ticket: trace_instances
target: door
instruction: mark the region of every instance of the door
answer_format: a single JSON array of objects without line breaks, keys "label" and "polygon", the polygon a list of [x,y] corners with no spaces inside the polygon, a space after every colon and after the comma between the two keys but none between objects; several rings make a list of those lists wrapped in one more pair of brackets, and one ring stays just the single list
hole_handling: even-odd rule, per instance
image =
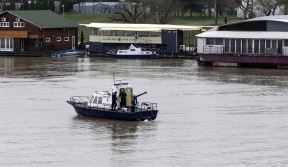
[{"label": "door", "polygon": [[20,41],[20,48],[21,52],[24,51],[24,39],[21,38]]},{"label": "door", "polygon": [[75,44],[76,40],[75,42],[75,36],[72,36],[72,49],[75,50]]}]

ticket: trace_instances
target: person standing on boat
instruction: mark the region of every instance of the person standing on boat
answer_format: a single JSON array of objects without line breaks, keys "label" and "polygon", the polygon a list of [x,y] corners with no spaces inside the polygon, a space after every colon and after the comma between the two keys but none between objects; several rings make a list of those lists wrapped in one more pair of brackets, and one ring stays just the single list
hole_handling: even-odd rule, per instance
[{"label": "person standing on boat", "polygon": [[117,92],[116,91],[112,93],[112,110],[116,110],[117,102]]},{"label": "person standing on boat", "polygon": [[131,112],[135,112],[135,107],[138,103],[137,96],[133,95],[132,100],[132,108]]},{"label": "person standing on boat", "polygon": [[121,100],[120,105],[121,107],[125,107],[126,105],[126,94],[125,89],[121,88],[120,90],[120,94],[119,95]]}]

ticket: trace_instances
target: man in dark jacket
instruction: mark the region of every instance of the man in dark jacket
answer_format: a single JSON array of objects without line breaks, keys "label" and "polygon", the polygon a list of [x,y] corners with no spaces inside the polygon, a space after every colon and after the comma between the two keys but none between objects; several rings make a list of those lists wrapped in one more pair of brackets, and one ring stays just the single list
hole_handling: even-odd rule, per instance
[{"label": "man in dark jacket", "polygon": [[117,105],[117,97],[116,92],[113,92],[112,95],[112,110],[115,110]]}]

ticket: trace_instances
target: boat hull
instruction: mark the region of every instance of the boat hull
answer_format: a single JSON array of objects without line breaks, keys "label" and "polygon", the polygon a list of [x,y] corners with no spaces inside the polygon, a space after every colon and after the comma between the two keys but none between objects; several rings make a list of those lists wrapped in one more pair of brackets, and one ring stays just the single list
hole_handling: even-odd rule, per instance
[{"label": "boat hull", "polygon": [[156,119],[158,112],[158,110],[152,110],[133,112],[129,112],[121,110],[114,111],[107,109],[94,108],[86,106],[82,104],[78,104],[68,101],[67,102],[73,106],[77,114],[84,117],[92,117],[103,118],[119,120],[130,121],[137,121],[152,120]]},{"label": "boat hull", "polygon": [[110,57],[120,59],[157,59],[158,57],[158,55],[157,54],[153,54],[145,55],[144,54],[140,55],[132,54],[134,55],[119,55],[111,53],[107,53]]},{"label": "boat hull", "polygon": [[80,57],[87,56],[87,52],[83,51],[68,50],[64,50],[62,51],[54,52],[50,55],[53,57],[61,58],[62,57]]}]

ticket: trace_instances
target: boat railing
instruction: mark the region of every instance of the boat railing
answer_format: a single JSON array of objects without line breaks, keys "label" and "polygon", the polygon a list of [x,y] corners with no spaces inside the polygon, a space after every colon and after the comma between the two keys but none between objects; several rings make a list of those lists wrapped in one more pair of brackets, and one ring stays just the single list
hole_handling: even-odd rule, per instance
[{"label": "boat railing", "polygon": [[70,97],[70,101],[74,102],[75,103],[87,103],[91,102],[91,97],[87,96],[72,96],[74,97]]},{"label": "boat railing", "polygon": [[158,108],[157,103],[146,102],[142,102],[141,104],[141,108],[142,112],[144,110],[158,110]]}]

